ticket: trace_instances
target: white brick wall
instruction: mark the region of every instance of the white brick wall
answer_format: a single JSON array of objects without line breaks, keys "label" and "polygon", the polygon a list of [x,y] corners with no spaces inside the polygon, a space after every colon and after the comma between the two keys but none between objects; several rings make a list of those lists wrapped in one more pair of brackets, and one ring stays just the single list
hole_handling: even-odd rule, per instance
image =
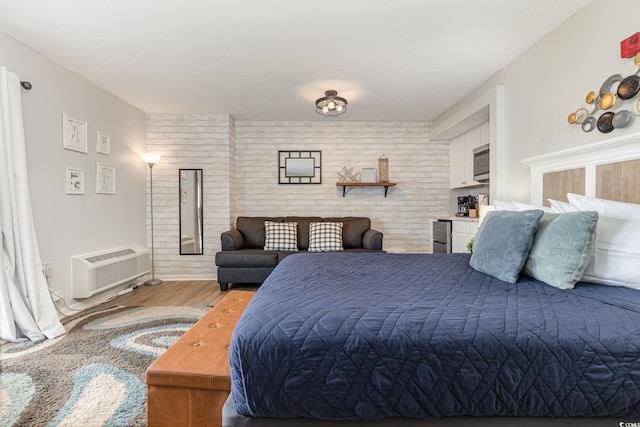
[{"label": "white brick wall", "polygon": [[[384,233],[383,248],[391,252],[431,252],[431,229],[429,219],[448,214],[449,198],[449,150],[447,142],[428,140],[429,125],[425,123],[401,122],[349,122],[343,121],[281,122],[237,121],[236,125],[237,185],[237,215],[259,215],[369,216],[373,227]],[[278,150],[322,150],[322,185],[278,185]],[[377,187],[348,187],[346,197],[342,198],[342,187],[336,187],[337,173],[342,166],[377,167],[377,159],[384,154],[389,158],[390,180],[399,184],[389,189],[388,197],[384,198],[384,189]]]},{"label": "white brick wall", "polygon": [[[153,170],[155,271],[157,277],[162,279],[179,278],[215,278],[215,253],[220,247],[220,231],[229,228],[229,218],[232,214],[231,199],[232,187],[234,180],[230,179],[234,155],[233,118],[226,114],[147,114],[147,151],[161,153],[163,157]],[[204,238],[204,256],[179,254],[179,168],[203,168]],[[151,230],[148,226],[149,246]]]},{"label": "white brick wall", "polygon": [[[449,216],[449,148],[447,142],[428,140],[430,124],[409,122],[358,122],[336,121],[288,122],[235,121],[230,115],[198,114],[149,114],[147,120],[147,151],[160,151],[164,157],[154,169],[154,196],[156,275],[161,278],[215,277],[215,252],[220,248],[220,233],[230,227],[239,215],[274,215],[369,216],[373,227],[384,233],[384,249],[390,252],[431,252],[431,219],[441,216]],[[178,246],[178,168],[203,168],[205,206],[204,256],[180,256]],[[278,185],[278,150],[322,150],[322,185]],[[336,187],[337,173],[342,166],[377,167],[377,159],[384,154],[389,158],[390,180],[397,183],[385,199],[383,188],[348,187],[346,197],[342,198],[342,187]]]}]

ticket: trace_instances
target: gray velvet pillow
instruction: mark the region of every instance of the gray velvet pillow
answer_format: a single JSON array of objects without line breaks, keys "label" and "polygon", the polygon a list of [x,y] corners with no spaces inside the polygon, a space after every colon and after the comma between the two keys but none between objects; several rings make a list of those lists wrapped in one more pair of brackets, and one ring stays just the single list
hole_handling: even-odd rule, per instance
[{"label": "gray velvet pillow", "polygon": [[540,210],[528,210],[524,211],[492,211],[488,213],[476,235],[473,251],[470,261],[470,266],[476,270],[506,282],[515,283],[528,257],[539,222],[544,212]]},{"label": "gray velvet pillow", "polygon": [[581,212],[557,213],[545,213],[540,220],[533,244],[524,268],[523,273],[557,288],[564,289],[572,289],[581,278],[592,256],[595,245],[595,237],[598,220],[598,213],[594,211],[579,211]]}]

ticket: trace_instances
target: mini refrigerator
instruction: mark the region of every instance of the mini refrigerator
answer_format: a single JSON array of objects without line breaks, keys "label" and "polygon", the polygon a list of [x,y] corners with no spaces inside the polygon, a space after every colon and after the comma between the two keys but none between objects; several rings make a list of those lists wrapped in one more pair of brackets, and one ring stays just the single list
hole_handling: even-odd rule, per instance
[{"label": "mini refrigerator", "polygon": [[433,222],[433,253],[452,253],[452,222],[449,220],[442,220],[440,219]]}]

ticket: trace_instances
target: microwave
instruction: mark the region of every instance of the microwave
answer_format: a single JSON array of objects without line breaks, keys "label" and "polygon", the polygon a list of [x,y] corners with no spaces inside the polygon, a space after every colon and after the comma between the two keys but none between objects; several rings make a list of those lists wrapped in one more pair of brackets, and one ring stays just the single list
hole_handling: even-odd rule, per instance
[{"label": "microwave", "polygon": [[491,145],[487,144],[476,148],[473,151],[473,175],[475,181],[488,183],[490,175],[490,146]]}]

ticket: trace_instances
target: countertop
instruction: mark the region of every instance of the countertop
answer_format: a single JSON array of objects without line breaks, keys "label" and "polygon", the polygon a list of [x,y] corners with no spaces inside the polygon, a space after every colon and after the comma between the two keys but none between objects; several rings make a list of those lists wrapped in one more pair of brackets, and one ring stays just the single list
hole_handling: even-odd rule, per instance
[{"label": "countertop", "polygon": [[472,222],[479,222],[479,218],[465,217],[450,216],[448,217],[440,217],[436,219],[443,220],[459,221]]}]

